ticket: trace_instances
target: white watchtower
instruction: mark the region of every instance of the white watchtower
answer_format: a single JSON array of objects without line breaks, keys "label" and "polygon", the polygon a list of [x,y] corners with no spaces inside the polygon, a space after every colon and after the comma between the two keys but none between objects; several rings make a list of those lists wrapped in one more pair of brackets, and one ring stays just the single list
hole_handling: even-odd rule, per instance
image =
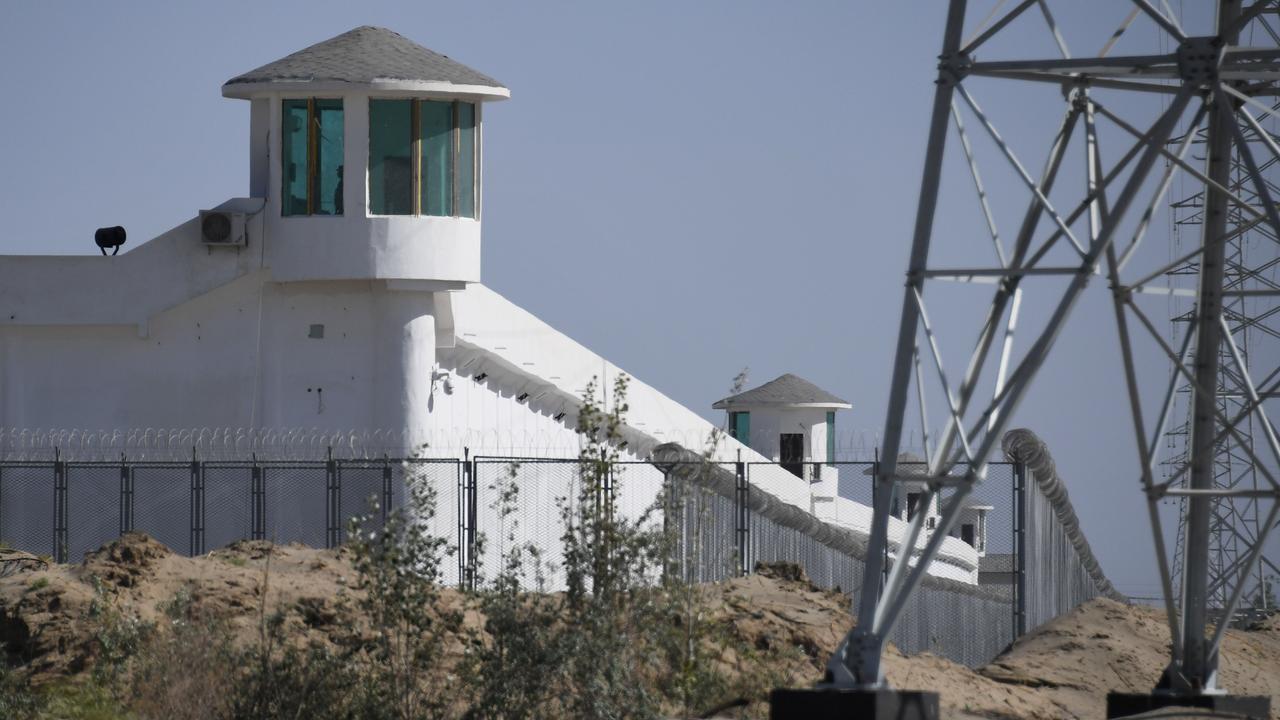
[{"label": "white watchtower", "polygon": [[720,400],[713,404],[713,408],[728,411],[730,435],[762,455],[780,464],[795,475],[817,481],[806,468],[818,464],[835,463],[835,415],[838,410],[852,408],[848,402],[793,374],[785,374],[763,385]]},{"label": "white watchtower", "polygon": [[364,25],[226,81],[223,96],[250,100],[250,195],[264,200],[269,264],[277,281],[351,279],[433,281],[440,287],[457,288],[480,279],[481,151],[482,104],[509,97],[509,91],[495,80],[386,29]]},{"label": "white watchtower", "polygon": [[[233,78],[222,86],[223,96],[249,100],[249,196],[208,203],[188,222],[109,256],[5,256],[0,265],[0,427],[126,429],[173,428],[384,430],[415,446],[429,429],[441,351],[455,347],[457,297],[480,285],[483,105],[510,96],[500,82],[383,28],[359,27]],[[102,367],[115,368],[109,383],[102,382]]]}]

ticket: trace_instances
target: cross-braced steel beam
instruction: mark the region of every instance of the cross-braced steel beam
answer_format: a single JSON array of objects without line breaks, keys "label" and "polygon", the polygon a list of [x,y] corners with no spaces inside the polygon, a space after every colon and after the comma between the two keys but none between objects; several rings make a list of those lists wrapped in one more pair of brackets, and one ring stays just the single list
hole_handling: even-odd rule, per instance
[{"label": "cross-braced steel beam", "polygon": [[[1240,139],[1265,155],[1252,171],[1238,147],[1231,158],[1231,198],[1223,247],[1222,340],[1218,352],[1219,373],[1214,400],[1222,414],[1236,415],[1250,399],[1242,388],[1251,377],[1280,371],[1280,302],[1260,300],[1280,289],[1275,277],[1280,255],[1274,249],[1278,237],[1256,208],[1265,202],[1253,185],[1255,174],[1263,180],[1272,199],[1276,197],[1275,177],[1280,171],[1280,159],[1267,151],[1266,142],[1274,142],[1274,132],[1264,126],[1280,109],[1272,100],[1260,111],[1241,106],[1249,99],[1230,93],[1248,130]],[[1258,471],[1230,435],[1215,445],[1213,487],[1222,494],[1210,498],[1208,564],[1205,594],[1214,624],[1231,624],[1235,618],[1221,616],[1237,583],[1244,583],[1244,599],[1251,612],[1274,610],[1266,584],[1279,573],[1277,548],[1264,546],[1257,562],[1247,567],[1250,550],[1257,545],[1265,511],[1258,499],[1267,495]],[[1194,421],[1193,406],[1187,406],[1185,422],[1168,433],[1168,442],[1176,451],[1165,467],[1174,470],[1189,463]],[[1173,239],[1177,246],[1181,227],[1198,227],[1204,218],[1205,194],[1201,190],[1170,205],[1177,214]],[[1175,579],[1181,579],[1186,559],[1189,499],[1182,498],[1175,556]],[[1241,422],[1241,435],[1255,454],[1265,442],[1252,414],[1246,414]],[[1170,265],[1171,279],[1199,276],[1198,255]],[[1197,319],[1193,309],[1175,307],[1175,330]],[[1204,144],[1204,134],[1188,132],[1186,140]],[[1175,588],[1180,607],[1185,595],[1181,583]],[[1186,256],[1178,246],[1178,257]]]},{"label": "cross-braced steel beam", "polygon": [[[1223,624],[1210,636],[1210,610],[1230,612],[1241,600],[1245,583],[1215,580],[1211,571],[1241,577],[1256,568],[1280,507],[1280,446],[1267,412],[1280,389],[1280,372],[1258,371],[1257,354],[1233,342],[1241,326],[1258,327],[1258,318],[1280,317],[1275,271],[1279,244],[1271,242],[1249,259],[1252,273],[1237,273],[1229,244],[1251,231],[1280,239],[1279,189],[1264,174],[1280,160],[1280,146],[1266,125],[1272,103],[1258,100],[1280,94],[1280,36],[1272,26],[1273,0],[1220,0],[1198,35],[1194,18],[1177,18],[1167,4],[1135,0],[1116,31],[1097,40],[1097,55],[1073,53],[1074,40],[1059,23],[1078,8],[1068,2],[1025,0],[966,29],[967,0],[951,0],[944,31],[888,404],[866,571],[855,626],[827,665],[829,687],[884,687],[880,655],[908,599],[946,539],[973,485],[984,478],[989,456],[1053,350],[1065,323],[1093,278],[1104,275],[1112,297],[1112,320],[1088,319],[1116,327],[1136,450],[1173,642],[1164,688],[1181,694],[1214,691]],[[1001,132],[999,112],[988,112],[978,103],[984,89],[1015,93],[1055,84],[1064,99],[1060,121],[1048,129],[1045,164],[1035,176],[1014,142]],[[948,130],[955,127],[965,183],[976,193],[981,235],[990,235],[990,250],[947,267],[931,262],[931,247],[965,235],[949,217],[946,237],[934,233],[939,193],[950,177],[944,168]],[[923,512],[908,520],[890,517],[897,484],[920,476],[900,477],[897,465],[913,389],[929,456],[924,504],[948,492],[937,528],[925,528]],[[957,363],[944,346],[957,311],[931,318],[928,288],[940,283],[989,291],[990,302],[978,318],[971,352]],[[1200,187],[1197,245],[1187,253],[1151,252],[1151,229],[1175,181]],[[1252,503],[1257,531],[1237,538],[1239,551],[1226,562],[1210,551],[1210,536],[1235,516],[1222,511],[1224,497]],[[1192,408],[1185,462],[1157,482],[1161,445],[1178,397],[1188,397]],[[1159,504],[1166,497],[1186,501],[1186,534],[1177,568],[1182,600],[1176,603]],[[1181,343],[1171,343],[1141,304],[1142,297],[1185,298],[1193,304]],[[1043,59],[997,58],[1006,33],[1025,39],[1032,22],[1040,22],[1046,49]],[[1258,485],[1225,488],[1214,482],[1220,448],[1229,440],[1235,462],[1247,464]],[[1144,22],[1165,39],[1152,49],[1124,53],[1131,26]],[[944,430],[930,436],[925,419],[929,399],[943,403]],[[1001,208],[1020,204],[1016,235],[1000,236]],[[1167,359],[1168,381],[1151,383],[1151,355]],[[1189,288],[1169,279],[1171,273],[1190,268],[1196,283]],[[998,193],[990,171],[994,167],[1008,178]],[[1193,144],[1207,151],[1203,168],[1194,159]],[[1075,157],[1084,162],[1080,180],[1072,178]],[[1224,599],[1221,608],[1209,607],[1214,592]],[[1263,44],[1241,44],[1242,32]],[[1014,326],[1026,347],[1014,348]],[[1039,310],[1028,318],[1027,301]]]}]

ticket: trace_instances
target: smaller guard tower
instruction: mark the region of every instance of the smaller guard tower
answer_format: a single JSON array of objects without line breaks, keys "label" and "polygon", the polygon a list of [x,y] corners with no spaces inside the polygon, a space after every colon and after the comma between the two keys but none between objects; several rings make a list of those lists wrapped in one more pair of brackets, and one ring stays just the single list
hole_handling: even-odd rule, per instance
[{"label": "smaller guard tower", "polygon": [[[936,494],[927,507],[921,507],[920,502],[928,490],[926,482],[906,479],[901,482],[890,513],[893,517],[908,523],[920,512],[925,512],[925,536],[931,535],[937,526],[941,516],[941,500]],[[980,557],[986,556],[987,517],[995,506],[978,504],[966,504],[961,510],[958,518],[949,535],[961,540],[975,549]],[[914,475],[927,475],[928,464],[924,458],[909,452],[899,453],[897,465],[900,475],[907,478]],[[869,468],[864,474],[871,476],[875,473]]]},{"label": "smaller guard tower", "polygon": [[819,469],[822,463],[835,463],[835,417],[838,410],[851,408],[850,403],[793,374],[785,374],[763,385],[720,400],[713,404],[713,408],[728,411],[730,436],[762,455],[782,464],[785,469],[800,477],[815,481],[824,480]]}]

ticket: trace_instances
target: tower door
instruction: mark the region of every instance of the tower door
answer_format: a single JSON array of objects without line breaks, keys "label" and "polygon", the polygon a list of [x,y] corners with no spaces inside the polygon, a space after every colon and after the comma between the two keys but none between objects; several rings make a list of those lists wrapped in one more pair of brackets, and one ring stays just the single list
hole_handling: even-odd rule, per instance
[{"label": "tower door", "polygon": [[800,433],[782,433],[780,437],[780,460],[783,468],[797,476],[803,478],[804,442],[804,435]]}]

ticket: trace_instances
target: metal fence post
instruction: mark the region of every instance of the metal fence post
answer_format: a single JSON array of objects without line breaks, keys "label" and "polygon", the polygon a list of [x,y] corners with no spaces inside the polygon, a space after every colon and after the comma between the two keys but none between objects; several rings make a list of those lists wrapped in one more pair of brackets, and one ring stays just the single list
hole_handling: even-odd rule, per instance
[{"label": "metal fence post", "polygon": [[255,453],[252,460],[251,477],[251,540],[265,540],[265,493],[263,469],[257,462]]},{"label": "metal fence post", "polygon": [[63,563],[67,562],[68,550],[68,508],[66,463],[60,459],[60,452],[55,447],[54,475],[54,562]]},{"label": "metal fence post", "polygon": [[664,574],[666,578],[670,578],[676,573],[676,551],[678,544],[674,540],[673,527],[674,529],[673,514],[676,507],[672,482],[671,473],[669,469],[658,468],[663,476],[662,486],[663,500],[662,535],[665,545],[664,549],[665,553]]},{"label": "metal fence post", "polygon": [[199,460],[197,450],[193,448],[190,470],[190,513],[189,522],[190,536],[189,540],[191,557],[204,554],[205,548],[205,519],[204,464]]},{"label": "metal fence post", "polygon": [[119,534],[123,535],[133,529],[133,500],[132,477],[132,468],[127,462],[126,457],[122,452],[119,472],[120,483],[119,522]]},{"label": "metal fence post", "polygon": [[[890,569],[889,543],[885,542],[883,548],[883,554],[882,571],[880,576],[879,585],[876,591],[878,597],[882,593],[887,582]],[[879,447],[874,450],[872,466],[872,497],[875,498],[880,480],[879,462]],[[891,496],[888,500],[890,511],[894,511],[893,505],[896,499],[896,486],[891,484]]]},{"label": "metal fence post", "polygon": [[470,470],[469,449],[464,447],[464,458],[460,465],[455,468],[457,488],[456,497],[456,524],[457,532],[456,539],[458,547],[458,579],[459,587],[465,589],[467,581],[466,577],[467,561],[466,534],[468,505],[466,501],[467,490]]},{"label": "metal fence post", "polygon": [[325,467],[326,485],[326,547],[331,549],[340,545],[340,520],[341,514],[340,481],[338,477],[337,466],[332,454],[331,446],[327,451],[327,455]]},{"label": "metal fence post", "polygon": [[739,458],[735,463],[735,531],[739,561],[738,576],[744,576],[750,573],[749,542],[749,486],[746,475],[746,464],[741,461],[741,455],[739,451]]},{"label": "metal fence post", "polygon": [[1027,500],[1028,496],[1026,486],[1026,465],[1018,461],[1013,467],[1013,552],[1014,556],[1013,611],[1013,634],[1015,640],[1026,634],[1026,533],[1025,529]]},{"label": "metal fence post", "polygon": [[477,498],[476,487],[476,472],[475,461],[471,459],[468,448],[464,448],[464,457],[461,468],[460,479],[460,490],[458,494],[459,544],[459,581],[462,589],[474,589],[476,577],[475,545],[476,503]]},{"label": "metal fence post", "polygon": [[392,471],[389,457],[384,454],[384,463],[382,473],[381,520],[382,526],[386,525],[389,515],[393,492],[392,481]]}]

